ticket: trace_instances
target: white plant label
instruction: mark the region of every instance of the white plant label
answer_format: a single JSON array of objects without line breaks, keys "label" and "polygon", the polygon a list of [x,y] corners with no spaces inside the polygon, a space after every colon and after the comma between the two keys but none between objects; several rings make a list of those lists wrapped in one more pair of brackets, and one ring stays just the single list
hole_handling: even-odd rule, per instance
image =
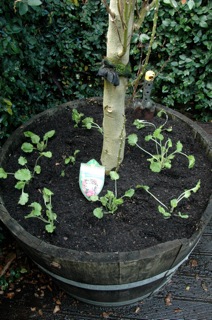
[{"label": "white plant label", "polygon": [[100,165],[95,159],[93,159],[86,163],[81,163],[80,169],[79,180],[79,185],[81,190],[83,194],[89,201],[90,196],[98,195],[101,191],[104,185],[105,177],[105,167]]}]

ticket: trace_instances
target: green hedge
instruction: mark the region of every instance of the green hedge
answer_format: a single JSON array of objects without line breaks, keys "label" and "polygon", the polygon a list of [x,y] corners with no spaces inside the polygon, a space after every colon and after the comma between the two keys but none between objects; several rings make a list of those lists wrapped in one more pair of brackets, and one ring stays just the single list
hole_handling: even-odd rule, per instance
[{"label": "green hedge", "polygon": [[13,9],[13,0],[3,0],[0,4],[0,27],[1,31],[0,38],[0,58],[2,62],[0,69],[0,89],[1,95],[0,100],[1,126],[0,139],[6,136],[18,125],[27,119],[32,115],[50,107],[73,99],[98,95],[102,95],[102,82],[95,77],[105,50],[106,41],[105,34],[107,23],[107,15],[99,0],[88,1],[83,7],[74,6],[70,0],[50,0],[42,1],[42,6],[36,7],[29,7],[29,12],[23,15]]},{"label": "green hedge", "polygon": [[[79,1],[80,6],[76,6],[69,0],[43,0],[41,6],[35,7],[28,7],[29,11],[23,15],[13,9],[14,1],[2,0],[0,4],[0,58],[2,62],[0,68],[0,110],[1,114],[0,123],[0,139],[5,138],[20,124],[26,120],[32,115],[52,106],[74,99],[102,95],[102,80],[95,77],[106,48],[107,14],[100,0]],[[155,69],[158,75],[155,81],[154,99],[168,106],[192,113],[198,118],[207,121],[211,118],[211,85],[209,78],[211,71],[211,30],[209,13],[211,9],[210,1],[195,0],[195,6],[189,9],[187,5],[182,5],[175,10],[168,4],[169,0],[165,0],[160,9],[157,32],[157,36],[154,43],[149,67]],[[139,64],[141,53],[145,54],[152,25],[152,11],[148,16],[144,26],[139,33],[134,35],[131,53],[131,65],[136,73]],[[139,93],[142,97],[142,89]]]},{"label": "green hedge", "polygon": [[168,106],[180,109],[189,113],[202,120],[209,121],[212,117],[212,105],[211,101],[212,95],[212,88],[211,73],[212,65],[211,61],[212,51],[212,44],[211,13],[212,5],[211,1],[207,1],[195,0],[195,6],[191,9],[186,5],[181,5],[178,10],[170,9],[169,5],[164,4],[160,14],[156,37],[151,58],[151,62],[159,73],[155,87],[155,97],[159,101]]}]

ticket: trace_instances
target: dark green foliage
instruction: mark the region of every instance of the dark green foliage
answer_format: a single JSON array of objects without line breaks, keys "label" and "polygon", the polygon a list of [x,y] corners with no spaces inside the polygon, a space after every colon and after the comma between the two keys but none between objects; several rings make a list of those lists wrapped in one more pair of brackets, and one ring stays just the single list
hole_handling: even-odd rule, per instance
[{"label": "dark green foliage", "polygon": [[[74,6],[73,2],[68,0],[43,0],[41,6],[32,7],[28,6],[26,14],[20,14],[19,4],[15,13],[13,6],[15,1],[1,0],[0,7],[0,141],[12,132],[15,128],[34,114],[51,107],[74,99],[102,95],[103,83],[96,75],[106,50],[107,13],[100,0],[79,1],[79,6]],[[210,15],[211,7],[210,1],[195,0],[195,7],[189,9],[187,5],[180,5],[177,10],[162,1],[159,16],[157,35],[153,47],[149,67],[159,73],[154,82],[154,100],[171,107],[177,108],[192,113],[203,120],[209,120],[211,111],[211,85],[209,78],[211,71],[211,19]],[[133,36],[130,59],[133,70],[134,78],[139,66],[139,62],[144,59],[151,32],[153,11],[148,16],[147,21],[141,31]]]},{"label": "dark green foliage", "polygon": [[[212,44],[211,40],[212,36],[211,17],[212,2],[208,1],[196,0],[195,5],[191,10],[187,5],[179,5],[177,10],[173,8],[168,4],[162,3],[159,11],[159,15],[156,39],[153,44],[153,49],[151,54],[149,67],[156,71],[157,76],[154,82],[154,100],[167,106],[176,108],[183,112],[187,112],[200,119],[207,121],[212,118],[212,106],[211,102],[212,94],[211,71],[212,67],[211,60]],[[148,17],[149,24],[146,24],[141,33],[134,36],[134,42],[138,46],[133,48],[132,53],[137,55],[136,65],[139,61],[142,48],[144,59],[147,48],[151,30],[153,11]]]},{"label": "dark green foliage", "polygon": [[[86,5],[80,6],[74,6],[70,0],[50,0],[42,1],[42,6],[36,7],[28,7],[28,12],[21,16],[18,9],[14,13],[13,1],[2,0],[0,4],[0,58],[2,62],[0,69],[0,91],[2,96],[0,101],[1,123],[1,138],[10,133],[15,127],[35,114],[45,109],[70,100],[102,94],[102,82],[100,78],[96,78],[96,74],[105,51],[106,40],[105,33],[107,22],[107,15],[104,8],[99,0],[87,1]],[[4,99],[8,100],[12,104],[9,108]]]}]

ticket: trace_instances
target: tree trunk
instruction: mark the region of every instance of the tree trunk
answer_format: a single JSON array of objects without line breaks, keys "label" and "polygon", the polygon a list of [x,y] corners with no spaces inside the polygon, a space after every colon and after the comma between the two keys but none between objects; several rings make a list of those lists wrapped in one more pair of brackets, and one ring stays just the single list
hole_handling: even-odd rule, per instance
[{"label": "tree trunk", "polygon": [[[123,160],[126,134],[125,129],[125,97],[127,84],[127,80],[124,76],[119,76],[120,83],[117,87],[105,80],[104,84],[103,107],[103,122],[104,138],[101,159],[102,164],[106,167],[106,173],[115,168],[117,169]],[[109,24],[107,36],[107,58],[111,61],[115,62],[115,64],[122,64],[127,65],[129,61],[129,57],[130,41],[133,27],[134,13],[135,0],[111,0],[110,5]]]}]

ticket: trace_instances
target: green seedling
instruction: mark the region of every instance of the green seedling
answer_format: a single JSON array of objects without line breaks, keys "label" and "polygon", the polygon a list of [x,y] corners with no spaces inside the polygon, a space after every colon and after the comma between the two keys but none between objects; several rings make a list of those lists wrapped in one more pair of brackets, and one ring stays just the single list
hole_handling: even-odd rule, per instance
[{"label": "green seedling", "polygon": [[154,127],[156,130],[156,126],[152,123],[145,120],[136,119],[136,121],[135,119],[133,123],[139,131],[141,129],[148,126],[150,127]]},{"label": "green seedling", "polygon": [[78,127],[79,123],[80,125],[81,120],[84,115],[83,113],[79,113],[77,109],[73,109],[72,112],[72,119],[75,123],[74,127]]},{"label": "green seedling", "polygon": [[[71,163],[73,165],[74,165],[76,161],[76,158],[77,154],[81,151],[79,150],[75,150],[73,155],[70,156],[65,158],[64,161],[65,165],[67,165]],[[65,170],[66,169],[62,170],[61,175],[62,176],[64,177],[65,175]]]},{"label": "green seedling", "polygon": [[42,212],[43,211],[42,207],[39,202],[34,202],[29,205],[32,209],[32,210],[29,214],[25,216],[26,219],[31,218],[37,218],[44,222],[46,225],[45,224],[45,229],[48,233],[52,233],[55,229],[56,228],[55,223],[57,216],[53,211],[51,197],[52,199],[52,195],[54,195],[52,191],[44,187],[42,191],[45,208],[45,218]]},{"label": "green seedling", "polygon": [[[154,123],[150,122],[145,120],[135,119],[133,123],[136,127],[139,130],[143,128],[148,126],[150,127],[154,127],[154,129],[158,129],[157,128]],[[165,120],[163,124],[161,126],[162,130],[165,131],[171,132],[172,131],[172,127],[165,128],[166,125],[168,121],[168,117],[167,112],[163,109],[162,109],[157,113],[157,117],[161,118],[164,114],[165,118]]]},{"label": "green seedling", "polygon": [[16,171],[14,175],[15,179],[18,180],[18,181],[15,186],[16,189],[21,190],[21,195],[19,199],[18,204],[23,205],[24,205],[28,202],[29,196],[29,194],[24,190],[26,185],[27,185],[32,178],[32,175],[29,169],[20,169]]},{"label": "green seedling", "polygon": [[186,199],[190,197],[193,191],[193,193],[195,193],[199,190],[200,186],[200,179],[195,186],[195,187],[192,188],[187,190],[187,189],[177,198],[170,200],[170,204],[171,205],[167,206],[163,203],[151,192],[150,191],[148,186],[144,185],[140,185],[136,186],[137,189],[141,188],[143,189],[156,200],[159,204],[158,208],[158,212],[162,214],[166,219],[169,218],[174,214],[179,217],[182,218],[186,219],[189,217],[188,214],[185,214],[178,211],[179,212],[175,213],[176,209],[178,206],[179,202],[180,202],[184,199]]},{"label": "green seedling", "polygon": [[96,123],[95,123],[93,118],[91,117],[87,117],[83,119],[82,119],[84,115],[83,113],[80,113],[76,110],[78,109],[73,109],[72,112],[72,119],[75,123],[75,126],[73,127],[78,127],[81,121],[82,123],[82,127],[87,128],[89,130],[93,128],[96,128],[102,135],[103,133],[103,131],[101,127]]},{"label": "green seedling", "polygon": [[41,157],[51,158],[52,156],[52,152],[50,151],[43,151],[46,149],[48,142],[48,140],[54,136],[55,132],[55,130],[51,130],[44,134],[43,139],[43,140],[37,135],[30,131],[28,131],[24,132],[25,137],[27,137],[31,139],[31,143],[25,142],[22,144],[21,149],[26,153],[31,153],[34,151],[38,151],[39,155],[35,163],[34,169],[34,173],[40,174],[41,170],[41,168],[39,164],[38,166],[38,162]]},{"label": "green seedling", "polygon": [[134,189],[130,189],[126,191],[124,195],[120,197],[117,196],[117,181],[119,177],[118,173],[115,171],[111,171],[110,173],[110,177],[115,183],[115,188],[114,192],[108,190],[106,194],[105,195],[101,197],[97,196],[92,196],[90,197],[91,201],[98,201],[100,202],[102,206],[93,210],[93,215],[99,219],[103,218],[104,214],[108,214],[109,213],[114,214],[117,210],[120,205],[124,203],[124,198],[131,198],[134,194]]},{"label": "green seedling", "polygon": [[[137,134],[132,134],[128,136],[128,143],[132,146],[136,146],[151,157],[147,159],[150,163],[150,169],[154,172],[159,172],[164,169],[170,169],[172,166],[172,161],[175,157],[177,153],[178,154],[185,156],[188,160],[189,163],[188,166],[189,169],[193,168],[195,163],[195,159],[193,155],[187,155],[182,152],[183,148],[182,142],[178,141],[175,146],[175,150],[173,151],[169,150],[174,147],[172,141],[169,137],[164,143],[164,138],[163,131],[168,131],[168,132],[172,131],[172,127],[165,129],[164,127],[167,122],[167,116],[165,112],[166,118],[166,122],[157,128],[156,129],[155,125],[148,122],[147,121],[137,120],[136,119],[134,123],[139,130],[148,124],[148,126],[154,126],[154,132],[146,136],[144,140],[148,142],[151,141],[155,144],[155,148],[156,154],[151,153],[142,147],[138,143],[138,138]],[[158,116],[161,116],[165,111],[161,110]]]},{"label": "green seedling", "polygon": [[88,129],[95,128],[102,134],[103,134],[103,129],[96,123],[95,123],[93,118],[91,117],[86,117],[86,118],[82,120],[82,126]]},{"label": "green seedling", "polygon": [[[25,187],[29,182],[32,178],[32,174],[29,169],[26,168],[17,170],[15,173],[11,173],[7,172],[2,168],[0,168],[0,178],[6,179],[8,176],[9,175],[13,175],[17,181],[16,185],[15,183],[15,188],[19,190],[21,190],[21,195],[17,204],[24,205],[28,202],[29,196],[29,194],[24,191]],[[20,157],[18,161],[20,165],[21,164],[23,163],[26,164],[26,160],[25,162],[24,157]]]},{"label": "green seedling", "polygon": [[17,181],[15,185],[15,189],[21,190],[21,195],[17,204],[24,205],[28,202],[29,198],[29,194],[25,190],[26,185],[33,179],[35,174],[40,174],[41,170],[41,166],[37,164],[41,157],[51,158],[53,154],[49,151],[43,151],[47,148],[48,140],[55,134],[55,130],[50,130],[44,136],[42,141],[39,136],[30,131],[24,132],[25,137],[31,138],[31,143],[24,142],[21,147],[22,151],[26,153],[31,153],[34,151],[38,151],[39,154],[34,166],[33,171],[30,171],[27,166],[28,161],[27,161],[26,157],[22,156],[19,157],[18,162],[19,165],[26,168],[22,168],[13,173],[6,172],[3,168],[0,168],[0,178],[6,179],[8,175],[13,175]]}]

